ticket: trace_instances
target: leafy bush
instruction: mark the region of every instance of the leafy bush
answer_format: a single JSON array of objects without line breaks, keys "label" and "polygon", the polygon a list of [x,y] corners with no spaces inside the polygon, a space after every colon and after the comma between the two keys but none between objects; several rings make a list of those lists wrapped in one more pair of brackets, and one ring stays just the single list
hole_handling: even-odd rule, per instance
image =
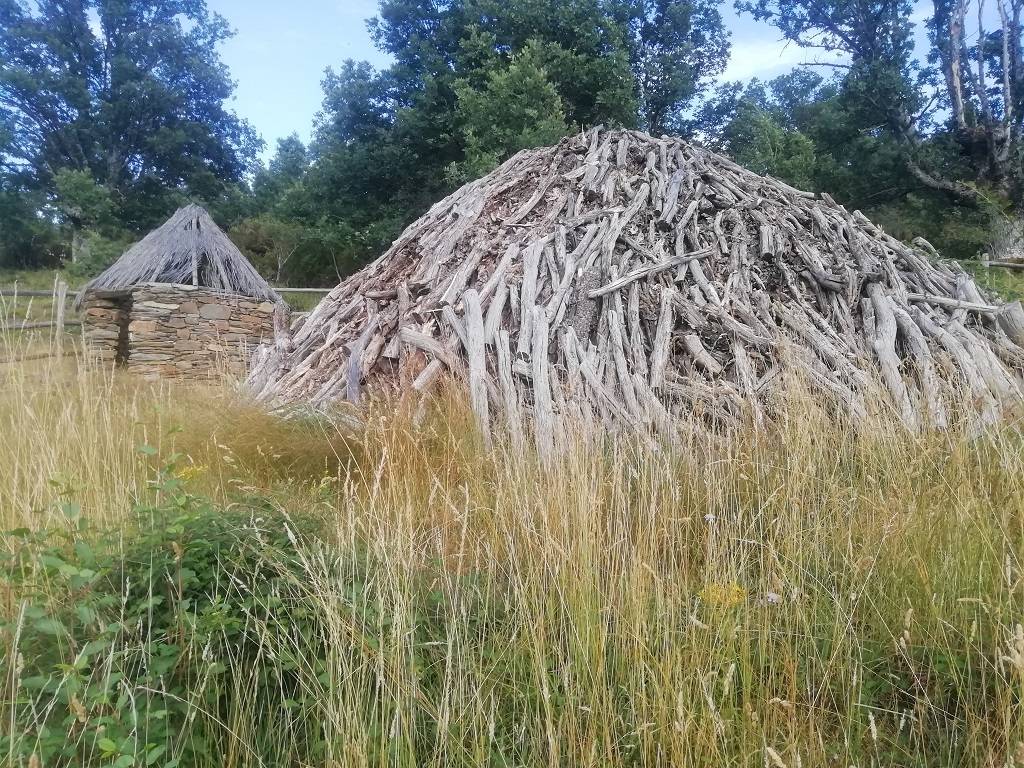
[{"label": "leafy bush", "polygon": [[129,237],[108,237],[94,231],[89,231],[83,234],[83,244],[80,257],[77,261],[68,263],[66,271],[70,277],[83,280],[92,278],[100,273],[116,261],[132,243]]},{"label": "leafy bush", "polygon": [[177,766],[223,755],[219,723],[230,722],[236,699],[231,693],[231,674],[241,669],[256,672],[257,701],[266,705],[268,720],[302,703],[292,675],[295,662],[279,657],[273,666],[259,663],[278,633],[297,633],[315,639],[318,619],[306,600],[296,599],[301,591],[296,546],[319,527],[313,519],[291,520],[260,499],[244,499],[223,509],[187,492],[173,462],[162,469],[156,491],[160,503],[137,510],[137,528],[130,530],[93,530],[70,500],[62,505],[70,523],[65,529],[32,533],[23,529],[9,534],[18,545],[4,555],[4,567],[13,591],[22,598],[22,606],[5,628],[10,646],[7,697],[19,714],[17,727],[0,739],[2,753],[51,765]]},{"label": "leafy bush", "polygon": [[[6,534],[15,545],[2,554],[3,575],[22,605],[5,625],[5,700],[11,702],[14,728],[0,737],[0,752],[28,766],[161,766],[220,765],[231,750],[245,751],[244,764],[326,763],[339,745],[339,735],[325,724],[336,715],[339,669],[356,670],[369,681],[403,654],[420,687],[415,730],[407,745],[420,760],[460,738],[438,713],[450,675],[449,640],[462,632],[477,638],[497,700],[495,750],[511,753],[521,718],[540,705],[528,654],[507,648],[509,630],[503,601],[488,600],[487,583],[471,572],[457,577],[458,603],[436,587],[440,566],[405,573],[398,586],[409,597],[408,611],[396,612],[382,562],[369,559],[358,544],[343,551],[326,544],[321,522],[313,516],[290,517],[265,498],[245,497],[221,507],[186,490],[191,467],[178,467],[173,457],[153,484],[158,503],[138,509],[129,530],[94,529],[67,495],[61,506],[69,525],[36,533],[23,528]],[[365,748],[383,764],[394,747],[380,721],[404,717],[408,703],[389,690],[356,686],[361,699],[350,715],[373,738]]]}]

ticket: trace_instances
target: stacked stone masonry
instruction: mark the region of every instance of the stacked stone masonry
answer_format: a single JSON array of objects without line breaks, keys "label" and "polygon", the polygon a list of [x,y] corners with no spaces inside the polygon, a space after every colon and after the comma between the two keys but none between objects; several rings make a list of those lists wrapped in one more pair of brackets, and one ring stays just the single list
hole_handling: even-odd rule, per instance
[{"label": "stacked stone masonry", "polygon": [[183,285],[161,284],[144,284],[118,295],[102,294],[86,297],[83,306],[83,329],[87,343],[100,360],[125,363],[130,372],[149,378],[208,378],[219,373],[244,374],[250,355],[257,345],[273,338],[274,304],[236,295]]},{"label": "stacked stone masonry", "polygon": [[128,349],[128,324],[130,297],[126,294],[121,296],[89,297],[84,303],[82,309],[83,334],[90,350],[102,362],[123,362]]}]

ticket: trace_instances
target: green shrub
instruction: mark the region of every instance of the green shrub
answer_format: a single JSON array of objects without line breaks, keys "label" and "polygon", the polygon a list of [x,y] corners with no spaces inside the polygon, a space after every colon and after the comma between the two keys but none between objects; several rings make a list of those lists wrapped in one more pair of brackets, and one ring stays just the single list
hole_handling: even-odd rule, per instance
[{"label": "green shrub", "polygon": [[319,529],[314,519],[290,519],[262,499],[241,499],[224,509],[187,492],[172,463],[162,470],[155,490],[160,503],[137,510],[136,524],[129,530],[93,530],[70,500],[63,505],[70,524],[62,530],[9,532],[16,545],[4,553],[4,567],[11,589],[23,600],[7,627],[7,698],[18,715],[16,727],[0,739],[0,752],[27,763],[33,755],[45,765],[176,766],[217,759],[224,734],[218,725],[232,718],[231,674],[241,669],[257,672],[254,701],[266,706],[268,720],[302,704],[291,671],[295,663],[284,656],[271,666],[262,662],[268,646],[287,647],[287,642],[275,643],[274,633],[301,633],[315,643],[318,618],[301,595],[296,546]]},{"label": "green shrub", "polygon": [[[243,751],[241,765],[324,764],[339,748],[339,733],[326,725],[341,689],[339,669],[354,670],[377,685],[355,686],[359,698],[352,713],[361,733],[372,736],[366,748],[376,761],[384,765],[395,750],[424,760],[443,744],[458,744],[463,736],[440,716],[438,704],[446,695],[451,636],[466,633],[479,639],[484,670],[502,707],[495,714],[495,749],[513,754],[517,724],[540,705],[529,655],[509,650],[505,601],[488,599],[488,583],[472,572],[455,578],[458,602],[438,588],[440,563],[394,577],[380,561],[368,557],[359,543],[333,548],[318,517],[287,515],[266,498],[243,497],[221,506],[187,491],[188,470],[170,461],[153,484],[157,503],[136,509],[131,526],[116,530],[92,528],[66,493],[61,506],[69,524],[59,529],[8,531],[9,548],[0,555],[3,576],[21,605],[3,629],[6,636],[5,700],[13,714],[12,729],[0,737],[0,752],[16,765],[73,766],[182,766],[223,764],[226,754]],[[410,703],[386,689],[376,676],[382,667],[395,675],[414,674],[420,688],[415,725],[406,742],[394,744],[382,722],[405,718]],[[407,594],[407,610],[395,612],[394,587]]]},{"label": "green shrub", "polygon": [[71,278],[81,280],[89,279],[99,274],[116,261],[131,244],[131,240],[126,237],[107,237],[96,232],[91,231],[84,233],[83,240],[82,256],[76,261],[67,263],[66,272]]}]

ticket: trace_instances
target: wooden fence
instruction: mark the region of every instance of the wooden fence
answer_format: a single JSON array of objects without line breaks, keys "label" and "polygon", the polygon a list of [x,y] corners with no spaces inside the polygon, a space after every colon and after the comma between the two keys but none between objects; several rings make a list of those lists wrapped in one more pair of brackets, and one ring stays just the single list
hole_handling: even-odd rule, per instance
[{"label": "wooden fence", "polygon": [[[66,319],[66,300],[78,298],[79,291],[69,290],[67,283],[56,279],[53,290],[22,290],[17,285],[5,287],[0,285],[0,298],[52,298],[54,302],[54,319],[50,321],[37,321],[5,324],[0,316],[0,326],[9,331],[33,330],[47,328],[54,328],[57,335],[62,334],[66,328],[81,326],[81,321]],[[325,295],[333,289],[327,288],[291,287],[275,287],[274,290],[281,294],[318,294]]]},{"label": "wooden fence", "polygon": [[25,297],[34,298],[51,298],[53,302],[52,315],[53,319],[49,321],[33,321],[9,322],[0,316],[0,329],[11,331],[37,330],[46,328],[53,329],[53,338],[58,347],[61,345],[64,333],[67,328],[81,325],[80,321],[67,319],[67,299],[77,297],[77,292],[70,291],[66,282],[57,278],[54,282],[54,286],[50,291],[34,290],[20,290],[17,285],[9,288],[0,287],[0,299]]},{"label": "wooden fence", "polygon": [[982,261],[975,262],[984,268],[1000,268],[1012,270],[1024,270],[1024,262],[991,261],[981,260]]},{"label": "wooden fence", "polygon": [[[4,299],[33,298],[52,298],[51,320],[36,320],[8,321],[0,314],[0,332],[12,332],[48,329],[52,330],[49,349],[7,359],[0,359],[0,364],[20,362],[36,359],[63,355],[70,353],[64,346],[65,334],[68,329],[81,326],[81,321],[67,318],[67,302],[78,297],[80,291],[70,290],[66,282],[57,278],[51,290],[22,289],[16,284],[12,286],[0,286],[0,307]],[[274,287],[279,294],[326,294],[330,292],[330,288],[288,287]],[[304,316],[307,313],[293,313],[293,318]]]}]

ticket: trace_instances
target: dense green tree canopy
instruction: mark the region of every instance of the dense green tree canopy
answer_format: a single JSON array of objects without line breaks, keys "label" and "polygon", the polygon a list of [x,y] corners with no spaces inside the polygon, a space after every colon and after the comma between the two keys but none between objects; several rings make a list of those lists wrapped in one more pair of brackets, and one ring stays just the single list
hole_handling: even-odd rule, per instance
[{"label": "dense green tree canopy", "polygon": [[379,71],[365,62],[343,61],[325,71],[322,103],[307,146],[295,134],[279,141],[266,166],[254,163],[261,144],[249,126],[225,106],[234,86],[216,51],[231,29],[200,0],[0,0],[0,264],[40,263],[70,251],[87,256],[94,243],[106,255],[116,243],[141,234],[187,198],[206,202],[267,275],[283,281],[331,283],[384,250],[405,225],[457,185],[483,174],[522,148],[555,142],[567,133],[599,123],[684,134],[724,151],[751,168],[832,195],[851,208],[860,208],[902,237],[924,233],[952,255],[973,256],[984,246],[993,217],[1015,216],[1024,199],[1024,69],[1021,65],[1022,0],[1006,0],[978,16],[980,0],[932,0],[927,51],[915,50],[915,5],[906,0],[737,0],[737,10],[773,27],[791,44],[830,53],[829,67],[801,68],[769,82],[720,83],[731,52],[720,0],[381,0],[368,34],[391,63]]},{"label": "dense green tree canopy", "polygon": [[120,224],[136,231],[153,225],[186,196],[215,200],[224,195],[227,185],[240,183],[251,168],[260,144],[252,128],[224,107],[234,87],[217,54],[217,45],[231,34],[225,19],[209,12],[201,0],[0,0],[0,107],[6,115],[7,137],[3,151],[7,164],[29,175],[29,185],[60,198],[60,208],[72,224],[90,223],[80,197],[105,196]]}]

